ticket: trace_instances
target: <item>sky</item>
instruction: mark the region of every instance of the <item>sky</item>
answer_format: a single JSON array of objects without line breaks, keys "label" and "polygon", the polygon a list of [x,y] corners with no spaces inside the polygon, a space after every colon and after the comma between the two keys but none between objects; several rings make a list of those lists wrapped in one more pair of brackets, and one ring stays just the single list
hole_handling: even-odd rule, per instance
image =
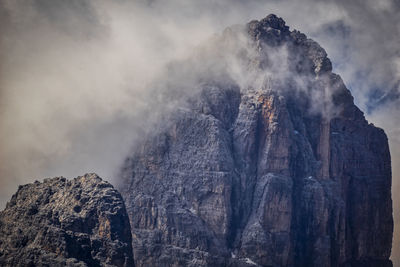
[{"label": "sky", "polygon": [[95,172],[112,182],[121,163],[131,148],[132,144],[144,134],[144,128],[151,124],[157,116],[152,116],[174,106],[163,98],[166,92],[149,89],[155,80],[162,74],[169,62],[186,58],[201,44],[231,25],[244,24],[253,19],[260,19],[271,13],[281,16],[291,28],[301,31],[324,47],[333,63],[333,71],[341,76],[369,121],[384,129],[388,136],[392,159],[395,232],[392,259],[400,265],[400,194],[400,133],[400,2],[396,0],[341,0],[337,1],[317,0],[219,0],[163,0],[114,1],[56,0],[1,0],[0,8],[0,208],[4,207],[6,202],[21,184],[56,176],[74,177],[89,172]]}]

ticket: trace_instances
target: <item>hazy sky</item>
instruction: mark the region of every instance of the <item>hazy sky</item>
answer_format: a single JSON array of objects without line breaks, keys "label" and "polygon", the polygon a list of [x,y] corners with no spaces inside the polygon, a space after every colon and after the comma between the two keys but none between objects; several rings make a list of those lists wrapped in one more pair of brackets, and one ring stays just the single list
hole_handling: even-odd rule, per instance
[{"label": "hazy sky", "polygon": [[149,86],[171,60],[184,58],[195,50],[197,46],[228,26],[235,24],[244,24],[253,19],[260,19],[271,13],[283,17],[291,29],[298,29],[321,44],[326,50],[334,66],[334,71],[340,75],[354,96],[356,104],[366,113],[366,117],[377,126],[384,128],[388,136],[392,155],[393,177],[393,195],[396,225],[393,255],[396,262],[400,263],[400,196],[400,119],[400,2],[393,0],[347,0],[334,1],[300,0],[296,1],[216,0],[191,1],[187,0],[112,1],[102,0],[91,1],[77,0],[1,0],[0,6],[0,207],[4,207],[5,203],[17,189],[17,185],[46,177],[60,176],[73,177],[89,172],[94,172],[111,181],[134,140],[142,134],[141,130],[151,119],[149,112],[160,112],[160,96],[148,90]]}]

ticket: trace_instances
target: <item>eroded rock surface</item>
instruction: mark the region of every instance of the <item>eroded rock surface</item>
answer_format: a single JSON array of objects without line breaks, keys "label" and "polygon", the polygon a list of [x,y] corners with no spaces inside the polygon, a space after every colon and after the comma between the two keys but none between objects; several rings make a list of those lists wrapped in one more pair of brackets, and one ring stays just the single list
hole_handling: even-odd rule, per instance
[{"label": "eroded rock surface", "polygon": [[21,186],[8,204],[5,210],[0,213],[0,266],[133,266],[130,227],[124,203],[120,194],[108,183],[101,180],[96,174],[88,174],[71,180],[60,178],[45,179],[43,183],[38,182]]},{"label": "eroded rock surface", "polygon": [[250,22],[245,29],[258,55],[250,60],[249,69],[267,71],[272,59],[270,51],[286,48],[288,61],[285,79],[278,79],[256,88],[242,88],[240,84],[210,80],[202,84],[202,91],[191,100],[189,108],[179,110],[169,117],[169,122],[152,135],[127,159],[122,172],[121,192],[125,200],[132,228],[134,257],[136,266],[391,266],[390,257],[393,226],[391,194],[391,166],[387,138],[384,131],[368,123],[363,114],[353,103],[353,98],[338,75],[332,73],[332,66],[323,48],[298,31],[290,31],[283,20],[271,14],[263,20]]}]

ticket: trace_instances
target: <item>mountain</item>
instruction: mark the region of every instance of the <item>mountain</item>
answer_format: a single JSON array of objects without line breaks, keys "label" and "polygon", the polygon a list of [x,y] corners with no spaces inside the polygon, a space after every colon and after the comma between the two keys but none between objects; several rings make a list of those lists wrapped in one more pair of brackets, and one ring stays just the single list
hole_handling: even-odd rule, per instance
[{"label": "mountain", "polygon": [[0,214],[0,265],[11,266],[158,266],[369,266],[392,266],[390,259],[393,228],[391,191],[391,163],[387,137],[384,131],[367,122],[362,112],[354,105],[353,98],[340,77],[332,72],[332,65],[324,49],[300,32],[289,28],[281,18],[271,14],[264,19],[228,28],[205,46],[198,48],[198,54],[186,60],[172,63],[167,72],[169,90],[163,99],[177,100],[177,105],[167,111],[134,148],[121,169],[117,190],[93,173],[69,181],[63,178],[55,178],[22,186]]},{"label": "mountain", "polygon": [[[203,82],[199,93],[194,96],[187,108],[182,108],[167,118],[169,122],[149,136],[126,161],[121,176],[123,180],[119,189],[125,201],[132,228],[134,257],[137,266],[243,266],[249,265],[270,266],[391,266],[390,257],[393,226],[391,192],[391,164],[387,138],[384,131],[368,123],[363,114],[353,103],[353,98],[339,76],[333,73],[331,63],[322,47],[296,30],[290,31],[283,20],[273,14],[259,21],[251,21],[244,28],[256,53],[246,66],[249,71],[258,73],[271,72],[271,81],[263,84],[258,88],[244,88],[233,81],[225,82],[216,78]],[[284,49],[288,64],[273,73],[274,52],[278,52]],[[223,49],[237,28],[227,29],[219,42]],[[281,76],[284,71],[284,79],[274,79],[276,75]]]}]

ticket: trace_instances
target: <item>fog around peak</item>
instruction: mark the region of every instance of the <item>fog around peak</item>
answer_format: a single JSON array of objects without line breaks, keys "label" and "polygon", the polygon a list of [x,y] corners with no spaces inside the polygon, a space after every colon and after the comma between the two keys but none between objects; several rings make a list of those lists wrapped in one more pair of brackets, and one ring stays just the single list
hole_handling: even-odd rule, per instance
[{"label": "fog around peak", "polygon": [[[296,28],[319,43],[327,52],[333,64],[333,71],[340,75],[369,121],[384,129],[388,135],[392,155],[393,175],[393,192],[400,190],[400,171],[398,167],[400,159],[400,49],[400,3],[394,0],[369,1],[345,1],[303,0],[289,1],[233,0],[211,1],[157,0],[119,1],[3,0],[0,4],[0,158],[0,197],[2,208],[19,185],[47,177],[59,176],[74,177],[90,171],[112,181],[118,168],[136,139],[141,138],[156,113],[174,107],[175,101],[166,101],[168,85],[156,90],[151,86],[160,82],[171,61],[185,60],[213,37],[220,35],[227,26],[247,23],[273,13],[283,18],[292,30]],[[396,225],[393,252],[394,263],[399,262],[400,215],[399,197],[393,193]],[[246,77],[240,77],[242,65],[231,62],[231,72],[235,74],[239,82],[244,82]],[[182,81],[188,81],[189,72]],[[161,108],[161,104],[170,106]]]}]

